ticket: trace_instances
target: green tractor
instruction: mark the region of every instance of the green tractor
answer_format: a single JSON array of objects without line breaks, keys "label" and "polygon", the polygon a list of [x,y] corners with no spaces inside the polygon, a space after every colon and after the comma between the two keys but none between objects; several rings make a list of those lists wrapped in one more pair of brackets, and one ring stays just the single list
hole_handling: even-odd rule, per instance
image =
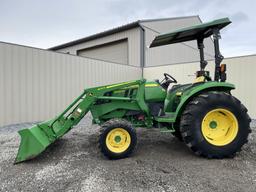
[{"label": "green tractor", "polygon": [[[31,159],[43,152],[48,146],[68,132],[90,111],[93,118],[93,122],[101,126],[102,130],[99,139],[99,145],[102,153],[110,159],[120,159],[128,156],[134,151],[137,139],[135,127],[139,127],[150,128],[154,127],[166,132],[170,132],[187,145],[195,154],[209,158],[220,158],[231,157],[235,155],[247,141],[250,131],[250,118],[245,107],[238,99],[231,95],[231,90],[235,89],[234,85],[226,82],[226,66],[220,62],[224,59],[219,50],[220,30],[232,22],[227,18],[217,20],[193,26],[157,36],[153,41],[149,47],[153,47],[194,40],[197,40],[198,47],[200,54],[200,70],[196,72],[196,81],[192,83],[172,85],[177,83],[176,79],[169,74],[165,73],[162,81],[148,81],[144,79],[103,86],[85,89],[79,97],[59,115],[52,119],[38,124],[28,129],[20,130],[21,142],[15,162],[16,163]],[[209,71],[204,70],[207,64],[204,58],[204,39],[212,36],[215,50],[215,71],[213,79],[210,75]]]}]

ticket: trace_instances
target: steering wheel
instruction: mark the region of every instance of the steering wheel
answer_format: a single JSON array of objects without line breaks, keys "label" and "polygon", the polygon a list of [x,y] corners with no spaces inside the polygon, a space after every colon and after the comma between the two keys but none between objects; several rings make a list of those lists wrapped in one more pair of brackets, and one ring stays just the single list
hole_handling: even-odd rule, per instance
[{"label": "steering wheel", "polygon": [[171,83],[177,83],[177,80],[169,74],[168,73],[164,73],[164,78],[160,83],[160,84],[164,89],[168,89],[168,87],[170,84]]},{"label": "steering wheel", "polygon": [[164,73],[164,75],[165,79],[163,79],[167,82],[173,83],[177,83],[177,80],[169,74],[168,73]]}]

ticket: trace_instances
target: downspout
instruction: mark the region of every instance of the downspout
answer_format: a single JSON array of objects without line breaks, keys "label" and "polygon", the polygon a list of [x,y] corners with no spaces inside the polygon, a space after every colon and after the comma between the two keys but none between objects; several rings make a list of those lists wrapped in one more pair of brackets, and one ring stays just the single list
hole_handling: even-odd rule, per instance
[{"label": "downspout", "polygon": [[141,78],[144,78],[144,74],[145,60],[145,31],[142,25],[139,22],[140,32],[140,65],[142,72],[141,76],[143,77]]}]

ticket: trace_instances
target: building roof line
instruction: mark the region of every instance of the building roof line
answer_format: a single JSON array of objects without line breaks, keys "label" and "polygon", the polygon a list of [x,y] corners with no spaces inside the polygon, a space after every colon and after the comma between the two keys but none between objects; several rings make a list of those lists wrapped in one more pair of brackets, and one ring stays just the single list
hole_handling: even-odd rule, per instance
[{"label": "building roof line", "polygon": [[167,20],[173,20],[189,18],[194,17],[199,17],[198,15],[194,15],[192,16],[175,17],[169,18],[150,19],[144,19],[133,22],[108,30],[98,33],[82,38],[75,40],[62,44],[49,48],[49,50],[53,50],[53,51],[64,48],[81,43],[99,38],[116,33],[120,32],[137,27],[141,27],[140,24],[146,22],[160,21]]},{"label": "building roof line", "polygon": [[155,22],[159,21],[170,20],[185,19],[189,18],[198,17],[200,19],[199,15],[190,15],[192,16],[187,16],[173,17],[162,18],[154,19],[148,19],[138,20],[141,22],[154,22],[155,20]]}]

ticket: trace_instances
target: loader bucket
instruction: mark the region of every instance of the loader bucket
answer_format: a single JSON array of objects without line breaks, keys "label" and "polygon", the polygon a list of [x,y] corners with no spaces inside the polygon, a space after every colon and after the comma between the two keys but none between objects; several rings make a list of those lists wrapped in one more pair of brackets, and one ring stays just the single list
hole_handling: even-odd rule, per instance
[{"label": "loader bucket", "polygon": [[14,163],[22,162],[33,158],[37,156],[44,151],[47,147],[65,134],[70,131],[72,127],[79,123],[79,122],[89,110],[95,99],[93,97],[85,98],[83,97],[87,94],[85,90],[81,95],[74,100],[62,113],[54,118],[44,122],[38,124],[26,129],[20,130],[19,133],[21,137],[21,141],[17,155]]},{"label": "loader bucket", "polygon": [[42,129],[42,125],[44,127],[48,125],[47,121],[46,123],[39,124],[27,129],[20,130],[19,133],[21,137],[21,141],[15,163],[17,163],[34,158],[35,157],[45,150],[48,146],[56,140],[57,139],[52,139],[55,137],[46,134],[46,132]]}]

